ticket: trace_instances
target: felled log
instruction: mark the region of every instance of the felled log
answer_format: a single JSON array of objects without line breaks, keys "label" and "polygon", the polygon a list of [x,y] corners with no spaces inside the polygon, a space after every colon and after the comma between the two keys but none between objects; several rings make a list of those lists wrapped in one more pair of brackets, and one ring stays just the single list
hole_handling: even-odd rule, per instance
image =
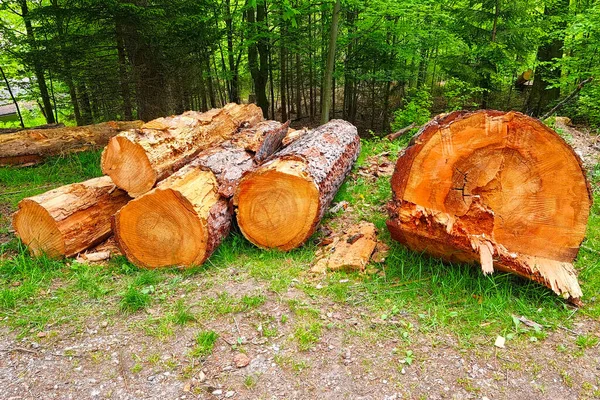
[{"label": "felled log", "polygon": [[156,119],[145,124],[141,128],[123,132],[110,140],[102,155],[101,165],[103,173],[110,176],[117,186],[125,190],[134,198],[151,190],[157,182],[165,178],[189,162],[203,150],[229,139],[241,126],[251,126],[262,120],[262,113],[260,108],[253,104],[241,105],[231,103],[220,109],[213,109],[204,113],[189,111],[179,115]]},{"label": "felled log", "polygon": [[424,127],[398,160],[392,180],[393,199],[388,206],[390,217],[387,224],[393,238],[417,251],[424,251],[451,261],[479,262],[485,274],[497,270],[511,272],[538,282],[577,304],[582,294],[572,263],[584,238],[592,197],[580,160],[563,139],[539,121],[519,113],[483,110],[475,112],[456,112],[434,119]]},{"label": "felled log", "polygon": [[237,207],[237,222],[243,234],[250,241],[261,248],[276,248],[287,251],[303,244],[315,231],[327,208],[358,156],[360,149],[360,141],[355,127],[346,121],[334,120],[305,134],[277,153],[267,162],[243,177],[234,196],[234,203]]},{"label": "felled log", "polygon": [[158,184],[156,188],[132,201],[113,216],[113,226],[116,240],[122,251],[132,263],[145,268],[158,268],[170,266],[188,267],[202,264],[213,252],[229,232],[232,219],[230,200],[243,173],[251,169],[257,156],[265,157],[277,150],[287,130],[287,126],[273,121],[259,122],[255,127],[243,130],[234,136],[234,140],[204,151],[190,163]]},{"label": "felled log", "polygon": [[123,130],[138,128],[143,125],[143,121],[113,121],[94,125],[75,127],[62,127],[46,129],[36,129],[22,130],[10,134],[0,135],[0,165],[29,165],[41,162],[44,158],[49,156],[69,153],[86,150],[92,148],[99,148],[106,145],[111,137],[116,135]]},{"label": "felled log", "polygon": [[111,216],[129,201],[127,194],[116,187],[109,177],[105,176],[64,186],[54,189],[40,195],[24,199],[18,204],[18,209],[13,218],[13,226],[17,234],[28,247],[31,253],[36,256],[45,254],[51,257],[72,256],[88,248],[101,242],[111,235]]},{"label": "felled log", "polygon": [[53,123],[51,124],[45,124],[27,128],[20,127],[16,128],[0,128],[0,135],[13,133],[28,130],[50,129],[62,128],[66,126],[62,123]]}]

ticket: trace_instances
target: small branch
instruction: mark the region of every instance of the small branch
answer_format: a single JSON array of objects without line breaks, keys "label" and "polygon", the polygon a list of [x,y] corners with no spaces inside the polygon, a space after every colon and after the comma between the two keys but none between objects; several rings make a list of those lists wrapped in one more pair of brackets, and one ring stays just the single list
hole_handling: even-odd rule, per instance
[{"label": "small branch", "polygon": [[590,77],[579,83],[575,90],[569,94],[566,98],[561,101],[555,106],[547,113],[543,115],[540,119],[544,120],[548,118],[570,101],[577,95],[586,84],[591,82],[595,78]]},{"label": "small branch", "polygon": [[385,138],[389,140],[390,141],[392,141],[403,135],[407,132],[414,128],[418,128],[421,126],[417,126],[415,122],[412,123],[412,124],[386,136]]}]

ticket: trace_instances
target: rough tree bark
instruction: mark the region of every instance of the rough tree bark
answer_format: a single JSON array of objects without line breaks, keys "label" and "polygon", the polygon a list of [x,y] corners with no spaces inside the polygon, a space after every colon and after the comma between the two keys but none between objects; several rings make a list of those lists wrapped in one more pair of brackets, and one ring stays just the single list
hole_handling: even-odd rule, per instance
[{"label": "rough tree bark", "polygon": [[329,120],[329,115],[331,103],[332,91],[332,85],[333,73],[335,65],[335,56],[338,28],[339,16],[341,5],[340,0],[337,0],[334,7],[330,31],[329,44],[327,56],[327,61],[324,76],[321,113],[321,123],[324,124]]},{"label": "rough tree bark", "polygon": [[262,120],[262,111],[255,104],[239,105],[231,103],[220,109],[214,109],[204,113],[189,111],[180,115],[156,119],[145,124],[139,129],[123,132],[110,140],[102,155],[102,171],[111,177],[117,186],[127,191],[133,198],[150,191],[156,182],[165,178],[189,162],[201,151],[231,138],[237,129],[246,125],[251,126]]},{"label": "rough tree bark", "polygon": [[360,141],[355,127],[346,121],[334,120],[301,136],[291,144],[274,155],[269,161],[244,176],[237,189],[233,202],[237,207],[237,220],[241,230],[246,238],[259,247],[289,250],[300,246],[314,233],[327,208],[358,156],[360,149]]},{"label": "rough tree bark", "polygon": [[112,121],[100,124],[78,127],[64,127],[49,129],[37,129],[23,130],[10,134],[0,135],[0,165],[29,165],[41,162],[44,158],[49,156],[81,151],[93,148],[99,148],[105,146],[109,140],[121,131],[142,127],[143,121]]},{"label": "rough tree bark", "polygon": [[474,112],[455,112],[434,119],[422,129],[398,160],[392,180],[393,199],[389,204],[390,219],[387,224],[393,238],[418,251],[425,251],[451,261],[479,262],[484,273],[492,273],[495,269],[514,273],[541,283],[577,304],[582,295],[572,263],[583,240],[592,199],[590,189],[578,157],[562,138],[539,121],[516,112],[484,111]]},{"label": "rough tree bark", "polygon": [[150,192],[132,201],[115,215],[113,222],[115,237],[121,249],[130,261],[141,267],[156,268],[171,266],[189,267],[202,264],[228,234],[232,218],[230,200],[243,173],[247,171],[263,158],[273,153],[281,145],[281,141],[287,132],[287,125],[272,121],[258,123],[254,128],[245,129],[234,136],[232,141],[204,151],[192,162],[160,183]]},{"label": "rough tree bark", "polygon": [[128,202],[129,198],[124,191],[117,189],[109,177],[105,176],[98,178],[94,178],[84,182],[63,186],[40,195],[24,199],[18,204],[18,209],[13,218],[13,225],[16,233],[27,246],[33,255],[38,256],[45,254],[51,257],[72,256],[88,248],[101,242],[109,236],[111,232],[110,220],[113,214]]},{"label": "rough tree bark", "polygon": [[[42,99],[42,110],[47,123],[51,124],[56,122],[45,78],[45,75],[43,67],[37,55],[33,54],[32,60],[34,71]],[[27,36],[29,44],[33,50],[37,50],[37,43],[31,20],[27,3],[27,0],[19,0],[19,4],[21,9],[21,15],[24,21]]]}]

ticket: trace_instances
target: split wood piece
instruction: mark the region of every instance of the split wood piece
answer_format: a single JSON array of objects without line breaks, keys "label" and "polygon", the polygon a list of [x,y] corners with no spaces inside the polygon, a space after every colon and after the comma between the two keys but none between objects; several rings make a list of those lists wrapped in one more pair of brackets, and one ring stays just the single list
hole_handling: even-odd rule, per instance
[{"label": "split wood piece", "polygon": [[139,129],[126,131],[111,139],[102,155],[102,171],[111,177],[117,186],[125,190],[133,197],[137,197],[151,190],[157,182],[167,177],[189,162],[203,150],[229,140],[240,127],[254,125],[262,120],[262,110],[254,104],[240,105],[231,103],[220,109],[214,109],[204,113],[189,111],[179,115],[156,119],[145,124]]},{"label": "split wood piece", "polygon": [[498,270],[511,272],[543,284],[577,304],[582,294],[572,262],[584,237],[592,199],[591,191],[578,157],[563,139],[539,121],[519,113],[483,110],[475,112],[456,112],[434,119],[421,130],[398,160],[392,180],[393,199],[388,206],[390,217],[387,224],[393,238],[418,251],[425,251],[451,261],[479,262],[485,274]]},{"label": "split wood piece", "polygon": [[294,129],[290,128],[282,141],[283,146],[288,146],[293,142],[304,135],[308,132],[307,128],[298,129]]},{"label": "split wood piece", "polygon": [[13,218],[13,226],[17,234],[35,256],[45,254],[51,257],[72,256],[84,250],[105,240],[111,233],[111,218],[114,213],[128,202],[129,198],[125,192],[117,188],[109,177],[105,176],[60,187],[37,196],[24,199],[18,205],[18,209]]},{"label": "split wood piece", "polygon": [[254,162],[258,164],[277,151],[282,144],[282,140],[286,137],[289,127],[289,121],[284,124],[276,121],[263,121],[253,127],[242,130],[232,138],[233,145],[251,152],[254,154]]},{"label": "split wood piece", "polygon": [[143,121],[112,121],[93,125],[74,127],[63,127],[48,129],[38,129],[22,130],[10,134],[0,135],[0,165],[30,165],[41,162],[45,157],[81,151],[93,148],[99,148],[105,146],[109,140],[121,131],[142,127]]},{"label": "split wood piece", "polygon": [[244,138],[237,141],[237,146],[230,142],[204,151],[193,161],[169,177],[158,184],[156,188],[132,201],[115,215],[113,222],[115,237],[122,251],[131,262],[142,268],[159,268],[171,266],[188,267],[200,265],[210,256],[229,232],[233,214],[230,201],[236,187],[243,174],[254,166],[252,153],[243,147],[253,148],[256,153],[268,156],[270,152],[279,147],[288,126],[272,121],[260,122],[257,127],[242,131],[234,136]]},{"label": "split wood piece", "polygon": [[286,251],[302,245],[315,231],[330,203],[358,156],[360,149],[360,140],[355,126],[345,121],[333,120],[328,123],[307,133],[277,153],[267,162],[243,177],[234,196],[234,203],[237,207],[237,221],[243,234],[250,241],[261,248],[276,248]]},{"label": "split wood piece", "polygon": [[324,273],[328,270],[354,270],[364,272],[366,267],[377,245],[376,229],[374,224],[363,221],[358,224],[350,227],[345,234],[334,239],[332,243],[320,249],[317,256],[318,260],[311,269],[312,272]]}]

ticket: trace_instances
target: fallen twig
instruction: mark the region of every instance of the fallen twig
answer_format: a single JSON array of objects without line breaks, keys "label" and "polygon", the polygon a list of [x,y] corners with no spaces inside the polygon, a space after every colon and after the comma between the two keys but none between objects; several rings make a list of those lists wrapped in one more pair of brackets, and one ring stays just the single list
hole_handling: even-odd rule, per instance
[{"label": "fallen twig", "polygon": [[386,136],[385,138],[389,140],[390,141],[392,141],[396,139],[404,134],[414,128],[418,128],[421,126],[417,126],[415,122],[412,123],[412,124]]},{"label": "fallen twig", "polygon": [[572,92],[565,98],[561,101],[548,112],[541,117],[541,120],[544,120],[548,118],[561,108],[567,103],[575,97],[583,87],[585,85],[590,82],[595,78],[590,77],[579,83],[573,92]]}]

